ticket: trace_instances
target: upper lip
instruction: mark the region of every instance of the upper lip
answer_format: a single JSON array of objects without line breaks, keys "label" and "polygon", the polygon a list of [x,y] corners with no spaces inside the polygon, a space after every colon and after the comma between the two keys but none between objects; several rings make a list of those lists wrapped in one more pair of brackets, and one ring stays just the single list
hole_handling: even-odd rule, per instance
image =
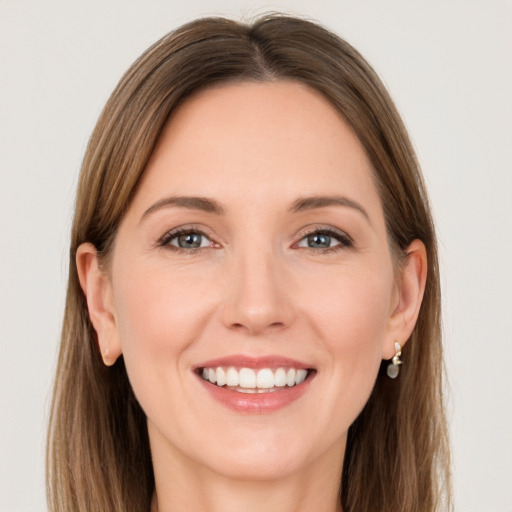
[{"label": "upper lip", "polygon": [[292,358],[278,355],[254,356],[238,354],[209,360],[196,365],[194,369],[218,367],[232,367],[257,369],[266,368],[284,368],[307,369],[312,369],[312,366]]}]

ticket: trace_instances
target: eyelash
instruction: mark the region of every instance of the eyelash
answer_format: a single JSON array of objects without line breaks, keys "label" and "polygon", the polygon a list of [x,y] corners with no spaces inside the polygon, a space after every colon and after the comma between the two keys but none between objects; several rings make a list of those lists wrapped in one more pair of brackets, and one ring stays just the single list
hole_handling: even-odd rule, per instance
[{"label": "eyelash", "polygon": [[[190,254],[194,254],[208,248],[215,248],[215,242],[212,242],[207,234],[200,229],[192,227],[187,227],[167,232],[158,242],[158,247],[165,247],[177,252]],[[327,253],[336,252],[348,248],[353,247],[353,240],[346,233],[329,228],[321,227],[323,228],[314,228],[306,232],[301,234],[301,238],[292,246],[295,247],[301,242],[309,236],[314,235],[326,236],[334,239],[340,243],[332,247],[322,248],[303,247],[301,248],[316,253]],[[205,238],[209,241],[209,245],[205,247],[189,248],[184,248],[173,245],[169,242],[184,234],[198,235]]]},{"label": "eyelash", "polygon": [[[159,240],[158,245],[160,247],[166,247],[174,251],[181,252],[189,254],[195,254],[203,249],[210,248],[214,246],[214,242],[211,241],[209,237],[205,232],[200,229],[192,227],[184,227],[168,232]],[[184,234],[198,235],[204,237],[211,243],[206,247],[189,248],[189,249],[176,246],[172,245],[170,242],[178,237]]]},{"label": "eyelash", "polygon": [[302,234],[300,240],[293,246],[296,246],[306,238],[312,235],[320,235],[327,236],[334,239],[340,243],[332,247],[322,248],[317,249],[309,247],[304,247],[304,249],[317,253],[319,252],[324,253],[331,253],[348,248],[353,247],[353,240],[346,233],[327,227],[316,227]]}]

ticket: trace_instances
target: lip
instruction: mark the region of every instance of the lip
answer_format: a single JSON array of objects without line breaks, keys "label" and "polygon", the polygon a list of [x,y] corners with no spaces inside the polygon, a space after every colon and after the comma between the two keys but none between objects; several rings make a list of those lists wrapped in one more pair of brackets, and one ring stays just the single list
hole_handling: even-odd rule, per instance
[{"label": "lip", "polygon": [[270,368],[280,368],[314,369],[312,366],[291,358],[275,355],[262,356],[236,355],[223,357],[206,361],[199,364],[194,367],[194,371],[204,368],[208,368],[221,366],[241,368],[245,367],[253,369]]},{"label": "lip", "polygon": [[[260,357],[241,355],[235,355],[206,361],[194,367],[194,372],[202,387],[211,397],[222,405],[236,412],[251,414],[259,414],[270,413],[281,409],[296,401],[307,392],[316,373],[311,366],[291,358],[273,355]],[[220,387],[205,380],[199,375],[199,370],[203,368],[219,367],[218,366],[259,369],[264,368],[292,368],[313,370],[308,375],[305,381],[292,387],[285,387],[275,392],[247,394],[235,391],[224,387]]]}]

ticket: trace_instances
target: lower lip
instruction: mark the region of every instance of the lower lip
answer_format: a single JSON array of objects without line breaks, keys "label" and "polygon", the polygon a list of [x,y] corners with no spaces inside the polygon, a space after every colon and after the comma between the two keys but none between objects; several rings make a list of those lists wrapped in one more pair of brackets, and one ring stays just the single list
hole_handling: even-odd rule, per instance
[{"label": "lower lip", "polygon": [[260,414],[272,412],[285,407],[300,398],[309,388],[313,375],[308,375],[305,381],[298,385],[287,387],[277,391],[264,393],[243,393],[231,390],[224,387],[220,387],[205,380],[202,377],[198,376],[203,386],[212,397],[226,407],[235,411],[254,414]]}]

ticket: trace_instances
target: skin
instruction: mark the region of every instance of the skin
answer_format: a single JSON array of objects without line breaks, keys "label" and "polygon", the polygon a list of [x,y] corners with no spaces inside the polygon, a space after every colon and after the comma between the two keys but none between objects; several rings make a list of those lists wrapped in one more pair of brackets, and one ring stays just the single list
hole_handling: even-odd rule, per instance
[{"label": "skin", "polygon": [[[306,86],[291,81],[264,83],[237,83],[206,90],[192,97],[174,113],[159,141],[132,202],[120,226],[109,264],[101,268],[93,245],[83,244],[76,255],[79,274],[105,363],[111,365],[122,353],[135,394],[147,416],[156,482],[153,510],[257,511],[339,511],[338,495],[347,431],[369,397],[382,359],[393,357],[395,339],[404,344],[414,327],[425,285],[426,259],[423,243],[414,241],[405,265],[397,275],[390,255],[381,203],[373,179],[371,165],[357,137],[328,102]],[[306,392],[298,400],[272,413],[250,414],[230,410],[210,397],[192,369],[201,362],[235,354],[259,356],[270,354],[294,358],[317,370]],[[167,238],[162,246],[162,237],[179,226],[205,233],[199,250],[176,248],[177,239]],[[183,206],[155,204],[175,195],[207,198],[221,205],[223,214]],[[333,204],[294,211],[292,205],[302,197],[342,196],[347,204]],[[328,239],[329,250],[310,244],[308,232],[327,229],[340,233]]]}]

